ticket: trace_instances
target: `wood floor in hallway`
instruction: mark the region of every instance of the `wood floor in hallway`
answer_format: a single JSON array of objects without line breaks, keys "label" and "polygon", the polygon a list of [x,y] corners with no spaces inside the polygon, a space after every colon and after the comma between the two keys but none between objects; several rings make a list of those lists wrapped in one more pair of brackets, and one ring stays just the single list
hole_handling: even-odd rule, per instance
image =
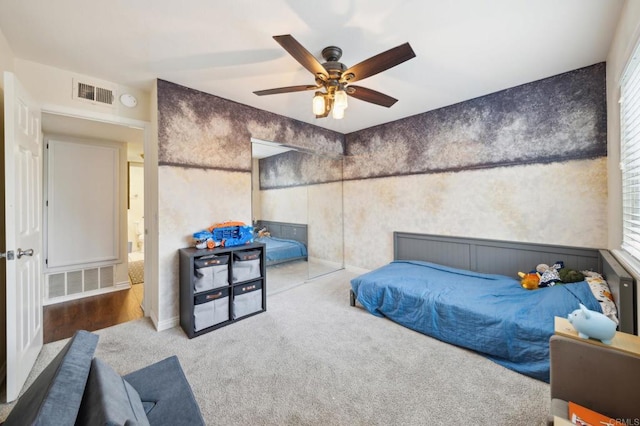
[{"label": "wood floor in hallway", "polygon": [[43,320],[44,327],[43,334],[44,344],[70,337],[78,330],[94,331],[143,317],[144,313],[141,307],[143,298],[144,284],[137,284],[126,290],[116,291],[109,293],[52,305],[45,306]]}]

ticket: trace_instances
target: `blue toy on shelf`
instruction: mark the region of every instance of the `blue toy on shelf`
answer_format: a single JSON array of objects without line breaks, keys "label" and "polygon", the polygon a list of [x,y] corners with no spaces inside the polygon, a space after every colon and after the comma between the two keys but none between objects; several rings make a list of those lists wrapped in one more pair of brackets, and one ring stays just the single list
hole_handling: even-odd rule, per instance
[{"label": "blue toy on shelf", "polygon": [[587,309],[584,305],[579,304],[580,308],[568,315],[568,319],[578,333],[578,336],[583,339],[592,338],[600,340],[605,344],[610,345],[615,334],[617,326],[616,323],[603,314],[598,312]]},{"label": "blue toy on shelf", "polygon": [[241,222],[224,222],[214,225],[206,230],[194,233],[193,236],[195,247],[199,249],[221,247],[230,247],[243,245],[253,243],[254,239],[254,231],[253,226],[248,226]]},{"label": "blue toy on shelf", "polygon": [[233,226],[213,228],[211,231],[213,235],[213,239],[216,243],[220,242],[222,246],[228,247],[244,245],[252,243],[254,237],[253,232],[253,226]]}]

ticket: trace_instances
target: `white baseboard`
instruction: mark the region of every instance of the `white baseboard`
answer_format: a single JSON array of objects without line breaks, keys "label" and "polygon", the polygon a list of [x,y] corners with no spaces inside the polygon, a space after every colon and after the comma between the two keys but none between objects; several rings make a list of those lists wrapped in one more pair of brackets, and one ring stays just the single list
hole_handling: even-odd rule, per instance
[{"label": "white baseboard", "polygon": [[357,274],[362,274],[366,273],[371,272],[371,270],[351,265],[345,265],[345,269],[351,272],[353,272]]},{"label": "white baseboard", "polygon": [[156,326],[157,331],[161,331],[169,329],[178,326],[180,322],[180,320],[179,316],[175,316],[177,317],[170,318],[162,321],[158,321],[157,318],[152,320]]},{"label": "white baseboard", "polygon": [[121,282],[115,283],[114,287],[118,290],[128,289],[132,287],[132,285],[130,281],[128,279],[127,281],[123,281]]}]

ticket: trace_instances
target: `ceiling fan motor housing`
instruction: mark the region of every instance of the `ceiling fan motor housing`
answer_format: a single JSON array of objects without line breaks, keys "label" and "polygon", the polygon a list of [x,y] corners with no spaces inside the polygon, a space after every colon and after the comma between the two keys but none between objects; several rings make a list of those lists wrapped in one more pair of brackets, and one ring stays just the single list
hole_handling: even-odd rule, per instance
[{"label": "ceiling fan motor housing", "polygon": [[340,81],[342,74],[348,67],[339,61],[342,55],[342,49],[336,46],[327,46],[322,51],[322,55],[326,62],[321,65],[326,69],[328,75],[328,79],[322,83],[325,87],[328,93],[332,93],[340,88]]},{"label": "ceiling fan motor housing", "polygon": [[325,47],[322,51],[322,57],[328,62],[338,62],[342,55],[342,49],[336,46],[327,46],[329,47]]}]

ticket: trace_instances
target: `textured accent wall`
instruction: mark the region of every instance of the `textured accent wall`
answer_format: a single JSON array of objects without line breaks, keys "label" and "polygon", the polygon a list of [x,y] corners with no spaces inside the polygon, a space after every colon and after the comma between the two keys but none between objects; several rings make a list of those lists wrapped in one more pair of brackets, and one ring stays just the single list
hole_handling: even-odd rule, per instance
[{"label": "textured accent wall", "polygon": [[607,246],[607,166],[605,65],[601,63],[376,127],[347,135],[345,143],[344,186],[345,213],[345,264],[371,269],[392,260],[392,231],[399,231],[600,248]]},{"label": "textured accent wall", "polygon": [[606,108],[605,63],[595,65],[513,88],[347,135],[345,145],[346,158],[344,173],[345,179],[355,179],[423,173],[434,173],[523,164],[555,162],[606,156]]},{"label": "textured accent wall", "polygon": [[260,177],[260,190],[324,183],[337,182],[342,182],[342,157],[337,158],[319,155],[315,155],[297,151],[288,151],[281,154],[261,159],[259,163]]},{"label": "textured accent wall", "polygon": [[343,135],[308,124],[227,100],[219,97],[158,79],[159,129],[159,164],[251,172],[251,138],[273,141],[302,148],[330,154],[343,154]]}]

